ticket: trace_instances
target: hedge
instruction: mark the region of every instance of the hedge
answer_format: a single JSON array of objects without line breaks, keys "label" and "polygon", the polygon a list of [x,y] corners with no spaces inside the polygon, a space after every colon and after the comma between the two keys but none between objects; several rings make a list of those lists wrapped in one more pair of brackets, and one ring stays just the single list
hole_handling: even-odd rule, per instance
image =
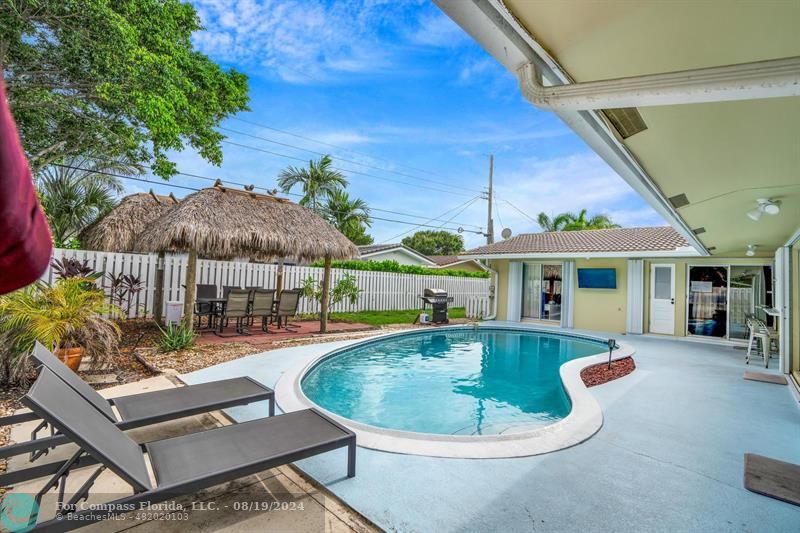
[{"label": "hedge", "polygon": [[[459,270],[438,269],[414,265],[402,265],[393,260],[377,261],[351,260],[345,260],[341,261],[332,261],[332,268],[355,270],[370,271],[389,272],[409,274],[478,278],[489,278],[489,273],[484,271],[474,272]],[[323,266],[323,261],[317,261],[311,265],[319,268]]]}]

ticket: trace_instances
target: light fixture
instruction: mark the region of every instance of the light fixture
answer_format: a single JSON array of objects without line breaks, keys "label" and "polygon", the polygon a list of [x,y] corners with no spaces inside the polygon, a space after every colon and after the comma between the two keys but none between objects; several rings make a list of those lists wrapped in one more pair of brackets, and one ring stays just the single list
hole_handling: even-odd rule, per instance
[{"label": "light fixture", "polygon": [[746,256],[751,257],[755,255],[757,247],[757,245],[753,244],[748,244],[746,252]]},{"label": "light fixture", "polygon": [[747,216],[753,220],[758,221],[764,213],[771,215],[777,215],[780,211],[779,203],[770,199],[762,198],[756,199],[757,207],[751,211],[747,212]]}]

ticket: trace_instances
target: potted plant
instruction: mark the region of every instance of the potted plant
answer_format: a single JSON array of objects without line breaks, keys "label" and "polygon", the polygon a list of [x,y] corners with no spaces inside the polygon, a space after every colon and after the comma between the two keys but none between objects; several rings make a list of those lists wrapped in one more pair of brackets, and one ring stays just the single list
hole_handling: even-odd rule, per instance
[{"label": "potted plant", "polygon": [[119,327],[110,319],[103,316],[120,317],[124,314],[117,306],[108,303],[104,292],[96,286],[93,278],[71,277],[57,280],[51,287],[41,282],[0,297],[0,359],[5,380],[9,382],[24,381],[28,368],[28,354],[37,340],[52,350],[73,370],[77,371],[84,356],[91,356],[93,368],[104,365],[117,353],[120,334]]}]

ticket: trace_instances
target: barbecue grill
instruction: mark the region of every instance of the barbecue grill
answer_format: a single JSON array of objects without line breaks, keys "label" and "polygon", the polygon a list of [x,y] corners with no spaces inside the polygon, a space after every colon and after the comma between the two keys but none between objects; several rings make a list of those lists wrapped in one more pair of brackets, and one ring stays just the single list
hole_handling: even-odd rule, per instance
[{"label": "barbecue grill", "polygon": [[431,305],[432,317],[432,322],[438,324],[445,323],[449,323],[448,314],[448,303],[453,302],[453,297],[448,297],[446,290],[431,288],[426,288],[422,297],[420,298],[424,301],[423,309],[427,309],[427,305]]}]

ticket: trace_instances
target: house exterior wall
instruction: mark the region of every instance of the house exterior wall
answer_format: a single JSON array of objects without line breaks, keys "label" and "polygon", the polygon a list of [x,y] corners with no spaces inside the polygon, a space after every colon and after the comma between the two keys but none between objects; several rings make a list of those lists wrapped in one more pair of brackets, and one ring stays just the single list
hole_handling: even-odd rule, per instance
[{"label": "house exterior wall", "polygon": [[464,262],[440,267],[440,269],[445,270],[453,270],[462,271],[473,272],[484,271],[481,267],[473,261],[467,261],[469,262]]},{"label": "house exterior wall", "polygon": [[[626,333],[627,301],[627,258],[595,258],[591,259],[576,259],[576,268],[615,268],[617,273],[617,289],[582,289],[577,287],[577,278],[572,288],[574,296],[574,328],[617,333]],[[646,259],[644,263],[644,284],[643,332],[649,333],[650,268],[652,264],[675,264],[675,336],[687,336],[686,315],[686,299],[688,266],[693,265],[759,265],[772,263],[771,258],[719,258],[693,257],[691,258],[668,258]],[[518,320],[519,317],[507,317],[508,297],[508,266],[511,260],[494,259],[490,261],[490,267],[499,273],[500,281],[497,288],[498,307],[497,320]],[[796,319],[794,323],[794,343],[793,356],[795,360],[794,368],[798,369],[798,379],[800,379],[800,325]],[[532,260],[522,262],[556,264],[563,262],[558,259]],[[794,287],[798,286],[798,261],[793,262]],[[798,309],[798,295],[796,289],[793,294],[794,300],[793,308]]]},{"label": "house exterior wall", "polygon": [[393,260],[402,265],[411,265],[433,267],[431,264],[422,261],[409,254],[404,253],[393,250],[386,250],[388,251],[375,253],[364,259],[371,261],[380,261]]}]

